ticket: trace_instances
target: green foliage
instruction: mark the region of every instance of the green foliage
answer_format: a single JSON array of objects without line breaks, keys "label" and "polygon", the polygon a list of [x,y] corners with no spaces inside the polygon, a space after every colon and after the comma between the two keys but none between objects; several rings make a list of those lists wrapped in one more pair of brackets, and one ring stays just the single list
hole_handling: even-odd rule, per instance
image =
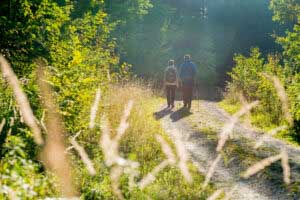
[{"label": "green foliage", "polygon": [[72,21],[65,27],[65,31],[62,36],[63,39],[56,45],[51,50],[50,54],[49,69],[51,77],[51,82],[54,87],[61,110],[65,118],[65,122],[68,130],[73,133],[86,126],[88,117],[89,108],[93,100],[96,88],[102,88],[104,93],[104,88],[111,79],[115,79],[116,74],[123,69],[116,71],[116,67],[119,63],[119,57],[114,54],[115,42],[109,40],[109,35],[111,28],[105,21],[106,15],[102,10],[98,10],[95,14],[88,12],[82,18],[78,18]]},{"label": "green foliage", "polygon": [[296,22],[297,20],[299,23],[300,17],[300,5],[298,0],[271,0],[270,3],[270,8],[274,11],[273,20],[278,21],[282,23],[286,23],[290,21]]},{"label": "green foliage", "polygon": [[[230,94],[234,94],[238,95],[241,94],[249,101],[260,100],[260,104],[256,110],[257,113],[263,113],[263,117],[268,120],[255,120],[257,121],[256,125],[258,125],[262,128],[264,126],[274,124],[278,124],[282,123],[283,118],[282,117],[281,104],[275,89],[271,80],[268,80],[262,73],[267,73],[271,75],[275,75],[280,77],[284,76],[284,72],[281,66],[280,66],[278,57],[274,56],[269,56],[267,63],[264,63],[264,59],[261,58],[261,54],[257,48],[251,49],[250,57],[246,57],[241,55],[236,55],[235,59],[236,65],[230,74],[232,81],[228,86]],[[230,99],[229,95],[226,96]],[[237,96],[235,100],[238,100]]]},{"label": "green foliage", "polygon": [[122,23],[126,23],[128,20],[132,20],[136,18],[139,18],[147,14],[148,14],[149,8],[150,10],[153,6],[151,0],[127,0],[119,1],[121,0],[112,1],[106,0],[105,3],[106,9],[109,14],[111,19],[114,21],[120,20]]},{"label": "green foliage", "polygon": [[300,2],[297,0],[282,0],[284,1],[276,0],[272,0],[270,4],[270,8],[274,11],[274,15],[273,19],[282,23],[288,23],[292,25],[293,29],[286,32],[286,36],[277,36],[277,42],[284,48],[283,54],[285,63],[295,71],[300,72],[300,30]]},{"label": "green foliage", "polygon": [[[228,84],[229,94],[232,94],[241,92],[249,100],[260,100],[260,106],[254,111],[255,113],[254,117],[252,117],[252,121],[261,128],[272,127],[283,124],[284,120],[279,99],[275,89],[270,80],[262,74],[265,73],[278,77],[284,86],[289,99],[290,109],[294,119],[294,126],[287,132],[283,134],[286,139],[300,142],[299,109],[300,111],[299,101],[300,81],[299,77],[300,55],[300,28],[299,24],[300,18],[300,5],[298,0],[272,0],[270,3],[270,7],[274,13],[273,20],[283,23],[293,24],[293,31],[287,31],[285,36],[277,36],[276,40],[283,48],[282,58],[284,64],[282,67],[281,56],[268,56],[268,62],[265,62],[260,56],[259,49],[252,49],[250,57],[246,57],[239,55],[235,57],[236,66],[235,66],[230,74],[232,82]],[[227,98],[233,98],[228,95],[227,94]]]},{"label": "green foliage", "polygon": [[43,172],[42,165],[36,161],[32,160],[31,156],[28,152],[28,149],[32,148],[33,142],[27,142],[32,140],[29,135],[25,132],[12,135],[8,135],[5,143],[1,150],[4,155],[0,161],[0,198],[3,199],[13,198],[13,196],[18,197],[22,197],[22,199],[27,199],[44,198],[50,195],[53,195],[57,193],[54,186],[55,181],[51,175],[47,175]]},{"label": "green foliage", "polygon": [[1,13],[0,22],[1,26],[0,35],[4,39],[0,41],[1,53],[4,53],[9,59],[13,66],[15,71],[22,76],[27,75],[33,70],[31,65],[33,59],[38,56],[47,56],[49,46],[53,45],[58,39],[60,35],[60,28],[68,19],[68,15],[70,8],[69,6],[61,7],[55,1],[41,0],[38,1],[28,0],[22,1],[12,1],[1,3]]},{"label": "green foliage", "polygon": [[[267,130],[276,126],[286,124],[283,112],[281,106],[282,105],[277,92],[274,86],[273,81],[264,75],[265,74],[278,77],[285,88],[289,99],[290,107],[290,111],[292,114],[296,123],[299,120],[299,78],[299,74],[293,75],[292,69],[286,66],[284,68],[280,63],[280,57],[277,55],[269,55],[267,62],[259,56],[261,55],[258,49],[254,47],[251,51],[250,57],[246,57],[238,54],[235,58],[236,65],[229,74],[233,80],[227,85],[228,92],[225,96],[226,100],[222,103],[227,110],[234,106],[230,106],[226,104],[240,104],[239,99],[239,95],[242,94],[248,102],[259,100],[260,102],[258,107],[253,110],[252,123],[263,130]],[[295,134],[293,133],[298,127],[297,123],[295,127],[291,127],[290,134]],[[297,135],[294,140],[297,140]]]},{"label": "green foliage", "polygon": [[296,25],[295,25],[292,32],[287,32],[287,35],[284,37],[277,37],[277,42],[282,45],[283,49],[284,49],[283,54],[286,64],[294,69],[295,71],[300,72],[300,29],[300,25],[298,24]]},{"label": "green foliage", "polygon": [[[224,1],[198,1],[194,0],[188,1],[158,0],[151,2],[153,7],[148,9],[148,14],[143,16],[132,15],[128,13],[128,1],[122,1],[125,3],[120,5],[119,1],[107,1],[107,6],[110,19],[117,20],[121,22],[125,19],[127,23],[121,23],[113,33],[119,44],[118,51],[121,55],[121,59],[132,64],[134,72],[138,75],[145,78],[161,80],[163,71],[165,68],[169,59],[174,59],[177,66],[183,62],[183,55],[188,53],[192,55],[192,59],[198,68],[197,78],[198,86],[211,88],[218,83],[223,84],[224,79],[227,78],[226,73],[232,65],[232,56],[234,52],[245,53],[254,43],[261,47],[263,52],[278,48],[275,42],[268,35],[279,28],[272,21],[271,12],[268,8],[268,2],[259,0],[245,1],[236,0]],[[204,8],[207,8],[207,15],[202,15]]]},{"label": "green foliage", "polygon": [[[104,95],[108,83],[115,81],[128,76],[129,65],[125,63],[119,66],[119,56],[115,53],[116,45],[115,40],[111,38],[110,33],[114,28],[116,24],[108,22],[103,1],[84,1],[85,7],[77,8],[79,2],[75,1],[35,0],[26,0],[22,1],[5,1],[0,3],[0,36],[5,39],[0,41],[1,51],[10,61],[14,70],[21,79],[23,89],[27,93],[34,112],[39,119],[44,109],[40,106],[38,95],[38,89],[36,84],[35,59],[41,57],[47,60],[47,73],[49,78],[48,82],[53,86],[54,95],[64,119],[66,129],[72,135],[76,131],[86,128],[89,116],[90,108],[94,98],[96,88],[101,88]],[[8,124],[13,117],[15,123],[11,128],[6,125],[3,132],[0,136],[1,154],[1,165],[0,174],[4,176],[1,186],[1,191],[10,188],[23,198],[31,198],[53,196],[57,194],[48,184],[53,185],[54,181],[46,174],[40,163],[36,161],[37,153],[37,148],[33,143],[30,133],[20,121],[13,97],[5,82],[1,79],[0,95],[1,121],[4,117]],[[26,137],[18,132],[23,129],[27,132]],[[16,150],[10,147],[11,144],[15,145]],[[8,194],[1,193],[2,197]]]},{"label": "green foliage", "polygon": [[236,55],[234,59],[236,64],[236,65],[233,69],[230,75],[232,79],[232,84],[238,86],[238,89],[240,89],[248,99],[253,99],[253,95],[255,95],[255,93],[260,85],[257,81],[258,81],[260,77],[259,73],[262,72],[263,68],[263,59],[259,56],[261,55],[258,49],[256,48],[255,48],[251,50],[250,56],[251,57],[247,58],[241,55]]}]

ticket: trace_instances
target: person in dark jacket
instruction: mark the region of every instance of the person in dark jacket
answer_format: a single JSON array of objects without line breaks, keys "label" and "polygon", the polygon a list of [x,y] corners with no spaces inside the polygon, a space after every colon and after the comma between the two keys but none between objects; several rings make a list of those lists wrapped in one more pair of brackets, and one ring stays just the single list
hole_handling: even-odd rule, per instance
[{"label": "person in dark jacket", "polygon": [[176,69],[174,60],[170,60],[168,63],[168,66],[165,71],[164,78],[164,85],[166,89],[167,101],[168,107],[174,108],[175,94],[176,89],[179,85],[179,79],[177,69]]},{"label": "person in dark jacket", "polygon": [[179,70],[179,76],[181,80],[181,84],[183,99],[184,107],[188,107],[190,110],[192,101],[193,94],[193,90],[196,72],[196,68],[195,64],[191,61],[191,56],[189,55],[185,55],[184,58],[184,62],[180,65]]}]

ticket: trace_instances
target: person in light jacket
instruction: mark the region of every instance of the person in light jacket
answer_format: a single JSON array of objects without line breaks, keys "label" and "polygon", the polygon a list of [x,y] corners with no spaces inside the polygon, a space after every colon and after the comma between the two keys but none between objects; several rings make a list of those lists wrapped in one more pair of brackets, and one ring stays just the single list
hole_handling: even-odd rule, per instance
[{"label": "person in light jacket", "polygon": [[168,63],[168,65],[165,70],[164,77],[164,85],[166,89],[166,93],[167,99],[168,108],[174,108],[175,96],[176,89],[179,85],[179,78],[177,70],[175,66],[175,64],[174,60],[169,60]]}]

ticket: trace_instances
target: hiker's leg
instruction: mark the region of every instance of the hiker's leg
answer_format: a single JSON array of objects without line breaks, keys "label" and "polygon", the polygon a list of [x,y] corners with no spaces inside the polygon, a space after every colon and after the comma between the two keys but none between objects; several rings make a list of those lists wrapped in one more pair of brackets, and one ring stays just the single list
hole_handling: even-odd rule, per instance
[{"label": "hiker's leg", "polygon": [[169,108],[171,104],[170,94],[171,90],[170,92],[170,86],[166,86],[166,90],[167,102]]},{"label": "hiker's leg", "polygon": [[187,90],[186,86],[182,86],[182,90],[183,102],[184,106],[187,106]]},{"label": "hiker's leg", "polygon": [[191,107],[193,95],[193,87],[192,86],[188,88],[188,107],[190,110]]},{"label": "hiker's leg", "polygon": [[174,107],[175,96],[176,86],[172,86],[171,91],[171,106]]}]

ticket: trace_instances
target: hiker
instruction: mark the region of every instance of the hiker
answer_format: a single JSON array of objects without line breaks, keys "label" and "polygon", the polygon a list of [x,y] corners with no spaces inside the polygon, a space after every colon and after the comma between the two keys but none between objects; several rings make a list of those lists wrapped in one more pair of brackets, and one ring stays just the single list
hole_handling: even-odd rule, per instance
[{"label": "hiker", "polygon": [[181,81],[181,85],[183,100],[184,107],[186,107],[190,110],[191,106],[193,94],[194,81],[196,73],[196,67],[192,61],[191,60],[191,56],[187,54],[187,55],[184,56],[184,62],[180,65],[179,70],[179,76]]},{"label": "hiker", "polygon": [[164,85],[166,89],[167,100],[168,108],[174,108],[175,94],[176,89],[179,85],[179,79],[177,69],[176,69],[174,60],[169,60],[168,62],[168,66],[165,71],[164,78]]}]

